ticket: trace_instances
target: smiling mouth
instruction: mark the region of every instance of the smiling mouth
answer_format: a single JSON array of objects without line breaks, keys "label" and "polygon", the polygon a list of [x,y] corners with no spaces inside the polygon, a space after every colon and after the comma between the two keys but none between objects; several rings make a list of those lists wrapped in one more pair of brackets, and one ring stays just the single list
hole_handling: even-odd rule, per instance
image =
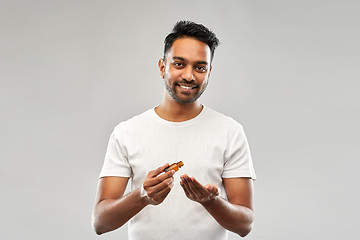
[{"label": "smiling mouth", "polygon": [[196,88],[196,86],[190,86],[178,84],[176,85],[184,89],[188,90]]}]

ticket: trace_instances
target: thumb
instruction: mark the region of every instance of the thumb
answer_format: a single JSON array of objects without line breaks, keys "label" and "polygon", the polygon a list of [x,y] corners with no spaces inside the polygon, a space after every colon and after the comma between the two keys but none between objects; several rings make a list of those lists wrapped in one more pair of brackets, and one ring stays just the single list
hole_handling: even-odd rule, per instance
[{"label": "thumb", "polygon": [[151,178],[155,177],[161,173],[164,172],[165,168],[169,166],[169,163],[166,163],[166,164],[156,169],[149,172],[149,175]]},{"label": "thumb", "polygon": [[217,186],[216,186],[212,184],[208,184],[207,186],[206,184],[206,188],[211,194],[218,195],[218,190]]}]

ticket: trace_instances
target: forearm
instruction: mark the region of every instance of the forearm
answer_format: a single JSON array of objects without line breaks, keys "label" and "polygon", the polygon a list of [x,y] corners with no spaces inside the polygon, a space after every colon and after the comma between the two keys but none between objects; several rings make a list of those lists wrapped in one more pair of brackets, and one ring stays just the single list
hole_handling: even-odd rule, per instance
[{"label": "forearm", "polygon": [[231,203],[217,196],[216,198],[208,202],[202,204],[205,208],[215,219],[221,226],[228,230],[236,233],[243,237],[247,235],[251,231],[252,225],[254,218],[254,214],[252,210],[246,207],[234,204]]},{"label": "forearm", "polygon": [[105,199],[98,203],[95,208],[93,214],[93,226],[97,234],[101,234],[117,229],[123,225],[135,215],[143,209],[148,203],[141,197],[140,190],[138,189],[118,199]]}]

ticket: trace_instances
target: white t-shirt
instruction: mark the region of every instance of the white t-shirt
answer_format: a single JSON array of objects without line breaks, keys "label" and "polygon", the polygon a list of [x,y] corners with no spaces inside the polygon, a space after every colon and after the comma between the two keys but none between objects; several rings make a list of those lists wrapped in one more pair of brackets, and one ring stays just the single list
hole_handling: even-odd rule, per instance
[{"label": "white t-shirt", "polygon": [[220,189],[220,196],[226,199],[226,194],[222,182],[222,178],[246,177],[256,178],[247,139],[241,125],[231,118],[204,106],[202,112],[196,117],[190,120],[181,122],[170,122],[159,117],[153,108],[117,125],[111,135],[100,177],[111,176],[127,177],[131,178],[131,191],[140,187],[148,172],[165,164],[183,161],[184,165],[174,176],[175,183],[173,188],[163,203],[156,205],[148,205],[130,220],[128,226],[129,240],[155,240],[170,239],[174,240],[181,239],[193,240],[205,239],[223,240],[227,239],[227,231],[217,223],[215,219],[198,203],[187,198],[179,182],[182,174],[187,174],[194,177],[203,185],[211,183],[217,185]]}]

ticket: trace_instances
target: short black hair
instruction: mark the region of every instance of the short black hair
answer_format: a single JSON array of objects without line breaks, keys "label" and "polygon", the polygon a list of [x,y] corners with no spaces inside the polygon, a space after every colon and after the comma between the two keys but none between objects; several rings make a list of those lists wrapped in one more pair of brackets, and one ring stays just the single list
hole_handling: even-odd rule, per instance
[{"label": "short black hair", "polygon": [[215,48],[219,45],[219,41],[215,34],[210,30],[202,24],[198,24],[194,22],[190,21],[180,21],[175,24],[175,25],[171,33],[165,38],[164,43],[165,43],[164,48],[164,60],[167,53],[172,46],[174,41],[179,38],[190,37],[196,38],[196,39],[205,43],[208,45],[211,51],[211,60],[213,59]]}]

